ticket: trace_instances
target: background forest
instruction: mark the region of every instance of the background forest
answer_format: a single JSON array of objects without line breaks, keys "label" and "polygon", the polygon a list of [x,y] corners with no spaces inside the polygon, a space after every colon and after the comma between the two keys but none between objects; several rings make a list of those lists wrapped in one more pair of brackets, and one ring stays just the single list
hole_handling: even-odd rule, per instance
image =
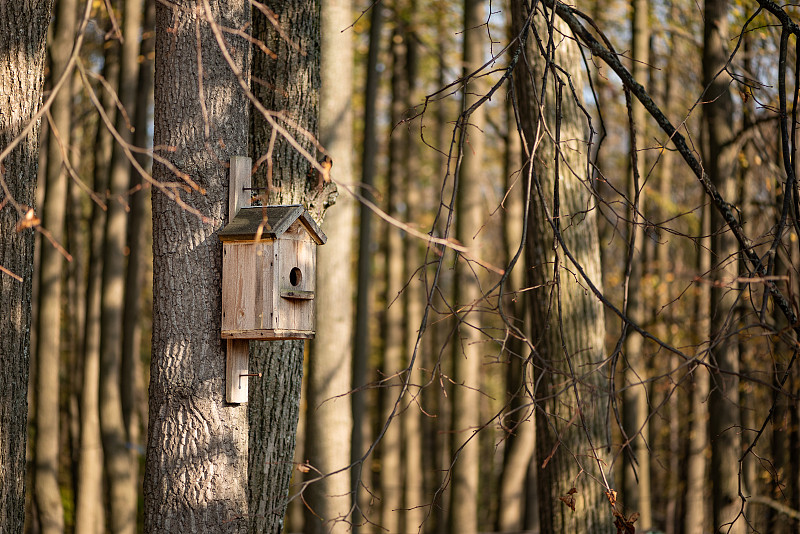
[{"label": "background forest", "polygon": [[[0,431],[0,533],[269,532],[446,533],[508,532],[563,533],[800,532],[800,320],[800,190],[796,178],[800,10],[766,0],[584,0],[572,6],[551,0],[380,1],[46,0],[0,3]],[[225,344],[220,338],[222,249],[217,234],[228,218],[228,164],[233,156],[251,157],[254,202],[305,205],[329,237],[318,249],[315,340],[250,342],[249,401],[238,406],[224,402]],[[325,154],[334,161],[329,175],[317,162]]]}]

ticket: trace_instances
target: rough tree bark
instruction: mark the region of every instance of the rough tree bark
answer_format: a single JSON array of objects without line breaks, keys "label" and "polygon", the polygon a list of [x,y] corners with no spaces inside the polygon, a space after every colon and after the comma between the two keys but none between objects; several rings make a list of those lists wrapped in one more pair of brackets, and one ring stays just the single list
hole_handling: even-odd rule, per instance
[{"label": "rough tree bark", "polygon": [[[323,228],[329,240],[317,253],[317,294],[316,339],[312,342],[308,364],[305,456],[314,467],[325,474],[345,468],[350,462],[352,429],[351,386],[354,285],[351,266],[353,257],[356,205],[352,196],[346,194],[339,197],[335,208],[328,212]],[[346,29],[352,22],[352,0],[324,0],[321,11],[321,34],[320,141],[334,160],[332,177],[346,184],[352,184],[353,168],[353,117],[351,105],[354,63],[353,33]],[[307,510],[303,529],[306,534],[345,533],[350,531],[349,519],[351,504],[350,472],[346,470],[310,484],[306,491]],[[309,472],[310,478],[316,478],[319,473]]]},{"label": "rough tree bark", "polygon": [[[265,188],[270,171],[272,185],[268,200],[270,204],[303,204],[320,224],[327,208],[335,199],[335,188],[331,183],[318,191],[316,178],[305,179],[311,164],[301,150],[312,156],[319,146],[317,141],[320,75],[320,3],[292,0],[267,7],[259,2],[253,3],[253,36],[276,55],[267,54],[259,47],[254,47],[252,89],[258,100],[292,138],[292,142],[270,125],[261,111],[253,110],[251,117],[251,138],[250,153],[256,166],[254,183]],[[249,489],[250,531],[254,533],[277,533],[282,531],[295,445],[303,370],[304,343],[300,341],[251,342],[250,369],[264,374],[262,378],[251,381],[248,411],[250,421],[249,450]]]},{"label": "rough tree bark", "polygon": [[[144,483],[144,531],[148,533],[177,532],[245,533],[247,524],[247,407],[224,404],[225,344],[220,340],[222,247],[215,233],[225,221],[228,202],[228,163],[233,155],[246,155],[248,135],[248,102],[207,21],[208,7],[214,20],[221,26],[243,28],[250,20],[250,3],[245,0],[204,2],[158,3],[156,20],[154,145],[160,147],[174,147],[174,151],[163,151],[159,154],[195,181],[201,190],[167,189],[206,217],[205,221],[159,190],[152,197],[153,213],[154,301],[148,444]],[[249,82],[250,46],[246,40],[225,34],[224,41],[245,83]],[[152,176],[161,183],[181,181],[166,165],[155,163]]]},{"label": "rough tree bark", "polygon": [[25,459],[27,436],[27,397],[30,354],[31,310],[34,244],[34,229],[17,227],[29,208],[33,206],[38,170],[39,130],[38,122],[17,146],[6,154],[2,154],[30,123],[41,104],[47,30],[51,15],[52,1],[35,2],[0,2],[0,186],[0,303],[0,343],[0,351],[3,355],[4,369],[0,378],[0,466],[0,533],[22,533],[25,513]]},{"label": "rough tree bark", "polygon": [[[577,96],[553,68],[546,72],[545,96],[537,96],[545,75],[544,62],[532,35],[516,71],[515,82],[523,139],[523,154],[527,161],[533,156],[533,170],[526,164],[524,181],[533,180],[528,192],[531,212],[527,232],[526,253],[529,267],[530,306],[533,318],[531,339],[537,349],[533,357],[537,375],[537,450],[539,477],[541,533],[596,533],[613,531],[613,519],[605,492],[612,483],[601,470],[610,465],[605,426],[605,412],[609,398],[607,379],[600,364],[604,359],[604,310],[601,303],[571,275],[575,267],[565,255],[567,249],[595,285],[601,287],[600,261],[597,228],[597,210],[587,182],[587,153],[585,121],[574,100]],[[580,51],[573,40],[555,38],[554,62],[567,68],[581,64]],[[515,32],[520,31],[528,15],[521,5],[512,5]],[[578,98],[582,95],[583,71],[571,67],[570,76]],[[548,43],[548,24],[539,20],[543,14],[537,13],[535,22],[539,38]],[[564,243],[557,242],[551,222],[556,225]],[[529,153],[540,136],[544,136],[535,154]],[[557,31],[570,34],[564,25],[556,21]],[[566,504],[574,499],[574,511]]]}]

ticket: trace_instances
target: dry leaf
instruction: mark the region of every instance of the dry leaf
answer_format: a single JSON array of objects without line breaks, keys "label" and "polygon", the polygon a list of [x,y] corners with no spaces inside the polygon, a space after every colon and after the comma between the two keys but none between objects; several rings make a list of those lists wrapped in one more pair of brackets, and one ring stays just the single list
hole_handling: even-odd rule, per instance
[{"label": "dry leaf", "polygon": [[574,494],[577,494],[577,489],[573,487],[568,491],[566,495],[559,497],[560,500],[565,504],[574,512],[576,508],[575,507],[575,499]]},{"label": "dry leaf", "polygon": [[41,221],[35,214],[34,210],[31,207],[25,214],[23,218],[17,223],[16,227],[16,231],[19,232],[25,229],[33,227],[39,225]]}]

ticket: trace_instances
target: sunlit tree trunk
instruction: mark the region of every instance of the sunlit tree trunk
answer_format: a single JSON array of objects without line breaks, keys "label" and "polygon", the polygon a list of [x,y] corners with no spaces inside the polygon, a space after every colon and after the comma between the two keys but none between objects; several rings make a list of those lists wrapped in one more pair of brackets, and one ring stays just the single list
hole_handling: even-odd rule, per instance
[{"label": "sunlit tree trunk", "polygon": [[[250,2],[239,0],[228,2],[191,2],[172,6],[157,4],[154,142],[159,147],[174,147],[174,151],[159,153],[203,188],[203,193],[173,188],[187,205],[209,218],[206,222],[159,191],[153,193],[154,305],[148,443],[144,482],[144,533],[183,532],[241,533],[247,531],[247,446],[248,430],[247,407],[224,403],[225,345],[220,341],[222,248],[215,233],[227,218],[230,157],[247,154],[248,130],[248,102],[231,67],[225,60],[207,18],[212,17],[220,26],[242,28],[250,22]],[[250,45],[245,39],[219,33],[246,85],[249,81]],[[182,180],[163,164],[155,163],[153,177],[162,183]]]},{"label": "sunlit tree trunk", "polygon": [[[481,315],[473,307],[479,307],[482,296],[475,269],[471,268],[467,259],[459,257],[456,264],[456,279],[454,301],[462,311],[457,337],[452,342],[453,375],[456,385],[453,391],[452,454],[458,456],[453,466],[449,513],[449,533],[454,534],[478,531],[478,512],[480,452],[477,439],[471,439],[481,423],[480,400],[482,344],[480,331]],[[481,106],[470,115],[460,130],[462,155],[456,203],[456,238],[480,258],[481,237],[480,231],[487,214],[482,187],[482,164],[484,141],[485,111]],[[464,0],[463,75],[468,75],[483,64],[483,58],[485,6],[483,0]],[[480,97],[482,84],[479,78],[469,79],[463,93],[462,110],[466,110]]]},{"label": "sunlit tree trunk", "polygon": [[[109,498],[108,527],[113,534],[133,534],[136,528],[138,484],[127,430],[123,416],[121,381],[134,379],[121,375],[122,357],[124,294],[125,289],[127,216],[130,163],[125,155],[124,146],[118,141],[114,145],[109,183],[109,195],[103,254],[103,285],[101,303],[100,421]],[[129,116],[134,118],[138,75],[139,37],[142,15],[142,0],[127,0],[124,5],[122,28],[124,40],[121,47],[118,89],[119,103],[126,114],[117,113],[116,128],[123,143],[131,143],[132,135]]]},{"label": "sunlit tree trunk", "polygon": [[[350,441],[352,434],[351,384],[354,287],[351,265],[353,258],[355,201],[349,194],[342,192],[335,207],[327,213],[323,229],[328,237],[326,245],[320,248],[317,255],[317,296],[316,339],[312,342],[308,365],[305,458],[324,475],[343,469],[350,464]],[[332,177],[350,186],[353,175],[353,118],[351,104],[354,63],[352,33],[344,30],[352,23],[351,0],[323,0],[321,12],[320,111],[320,141],[333,158]],[[305,492],[306,509],[304,530],[305,534],[346,533],[350,531],[349,519],[351,502],[350,472],[346,470],[311,484]],[[310,472],[308,478],[317,478],[318,472]]]},{"label": "sunlit tree trunk", "polygon": [[[533,321],[531,336],[537,349],[533,357],[537,375],[537,463],[541,466],[539,474],[541,533],[577,532],[584,533],[612,532],[614,520],[605,493],[612,485],[605,470],[610,462],[605,424],[608,401],[608,382],[601,363],[604,359],[604,307],[574,274],[576,268],[564,253],[568,250],[597,288],[602,290],[597,224],[597,208],[587,189],[587,153],[585,119],[577,107],[569,87],[553,79],[561,75],[552,69],[547,71],[546,96],[537,100],[534,94],[542,85],[545,64],[531,36],[526,50],[528,62],[520,62],[515,79],[523,139],[524,158],[533,158],[533,186],[528,191],[531,211],[526,251],[529,268],[529,295]],[[574,41],[556,39],[555,62],[568,69],[579,98],[583,87],[582,70],[572,67],[580,64],[580,52]],[[516,31],[520,31],[528,13],[515,4],[512,11]],[[552,221],[564,239],[564,246],[556,242]],[[537,21],[539,35],[546,36],[547,24]],[[535,154],[530,152],[538,138],[537,132],[544,136]],[[561,498],[574,499],[574,512]],[[529,179],[531,168],[526,165],[524,181]],[[547,133],[538,128],[546,126]]]},{"label": "sunlit tree trunk", "polygon": [[[736,519],[741,509],[741,501],[738,494],[738,476],[741,445],[739,406],[739,356],[735,331],[737,327],[734,307],[737,296],[735,280],[737,276],[737,245],[732,235],[726,231],[725,222],[717,210],[711,210],[711,251],[713,264],[710,319],[710,360],[712,375],[712,383],[710,399],[711,476],[713,493],[713,518],[715,531],[734,533],[745,532],[746,524],[743,517]],[[729,6],[727,0],[705,0],[703,64],[703,80],[707,90],[704,96],[703,116],[707,137],[707,148],[704,162],[706,171],[724,198],[733,201],[736,197],[736,181],[733,175],[734,152],[729,145],[733,138],[733,104],[729,87],[731,79],[726,71],[721,71],[727,62],[729,37],[728,26]]]},{"label": "sunlit tree trunk", "polygon": [[[65,255],[48,240],[42,240],[40,262],[40,279],[37,323],[37,362],[35,408],[36,412],[34,454],[35,461],[34,492],[40,525],[44,534],[62,532],[64,527],[63,508],[58,480],[59,466],[59,444],[61,321],[62,275]],[[62,150],[69,151],[71,120],[71,85],[68,81],[58,93],[51,110],[44,203],[41,210],[42,224],[50,233],[52,239],[60,245],[64,244],[64,230],[67,193],[67,173],[63,165]],[[74,1],[59,2],[53,39],[50,45],[50,71],[55,84],[65,71],[74,39],[76,19],[76,7]]]},{"label": "sunlit tree trunk", "polygon": [[[33,206],[38,171],[39,129],[37,124],[17,147],[0,160],[1,176],[8,190],[0,188],[0,297],[0,351],[3,355],[3,371],[0,375],[0,468],[0,524],[6,533],[22,533],[25,514],[25,460],[27,436],[27,397],[30,354],[31,309],[34,245],[34,229],[28,228],[18,231],[17,226],[29,208]],[[5,150],[30,122],[41,105],[47,28],[50,20],[52,1],[36,2],[0,2],[0,42],[5,43],[0,50],[0,150]]]}]

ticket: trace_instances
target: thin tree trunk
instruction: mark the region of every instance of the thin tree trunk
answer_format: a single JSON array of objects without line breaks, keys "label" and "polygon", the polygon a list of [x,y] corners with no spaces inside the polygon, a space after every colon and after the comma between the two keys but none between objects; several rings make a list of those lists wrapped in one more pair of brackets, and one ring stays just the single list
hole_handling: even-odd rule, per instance
[{"label": "thin tree trunk", "polygon": [[[105,531],[104,497],[103,492],[103,455],[99,414],[100,352],[100,327],[103,260],[103,238],[107,211],[97,204],[93,204],[90,222],[90,251],[87,283],[85,341],[82,370],[83,387],[81,393],[81,438],[76,505],[75,534],[98,534]],[[108,178],[114,141],[111,132],[101,123],[96,132],[94,159],[94,180],[93,189],[104,196],[108,186]],[[103,77],[109,81],[118,77],[118,48],[109,46],[105,51]],[[112,94],[104,90],[101,94],[102,107],[110,117],[115,117],[116,107]]]},{"label": "thin tree trunk", "polygon": [[[366,204],[360,203],[359,210],[357,292],[352,384],[354,389],[366,385],[368,363],[371,346],[370,332],[372,300],[374,295],[372,277],[373,246],[372,213]],[[377,119],[376,106],[378,95],[379,74],[377,67],[381,44],[381,31],[383,24],[382,5],[376,3],[370,13],[370,28],[366,78],[364,94],[364,125],[361,170],[362,176],[360,194],[373,201],[371,189],[374,182],[376,156],[378,152]],[[370,392],[356,391],[351,396],[353,411],[352,461],[359,462],[371,440],[370,417],[366,412],[367,396]],[[351,482],[356,509],[352,517],[354,534],[359,534],[365,511],[369,508],[370,497],[362,488],[361,483],[370,485],[371,468],[364,469],[364,464],[359,463],[351,470]]]},{"label": "thin tree trunk", "polygon": [[124,41],[121,47],[118,89],[119,102],[125,113],[118,113],[115,127],[121,139],[114,144],[108,188],[110,195],[107,214],[103,250],[103,283],[101,303],[100,419],[109,503],[108,527],[113,534],[133,534],[136,528],[138,483],[122,407],[121,382],[134,379],[121,375],[122,359],[123,321],[126,260],[125,253],[126,244],[129,177],[130,166],[121,143],[130,143],[132,134],[127,117],[134,117],[138,74],[139,34],[141,28],[142,0],[127,0],[124,5],[122,28]]},{"label": "thin tree trunk", "polygon": [[[402,377],[411,382],[403,402],[404,409],[401,420],[404,474],[403,491],[403,516],[401,522],[404,533],[416,533],[421,529],[426,517],[424,487],[423,446],[421,428],[421,385],[424,380],[422,370],[422,344],[416,344],[424,313],[425,297],[423,282],[418,271],[421,267],[420,240],[408,235],[405,244],[403,282],[408,284],[403,293],[406,356],[404,366],[408,367],[415,358],[410,375]],[[419,162],[421,154],[415,141],[416,129],[403,127],[402,132],[406,137],[405,146],[406,154],[403,190],[406,209],[405,218],[413,224],[418,224],[421,219],[423,202],[422,187],[419,178],[422,174]],[[409,23],[406,42],[406,79],[408,84],[405,105],[405,109],[412,109],[418,99],[418,29],[419,19],[416,0],[409,0]]]},{"label": "thin tree trunk", "polygon": [[[206,12],[207,0],[186,10],[158,3],[156,17],[154,146],[173,146],[175,151],[160,153],[181,171],[187,173],[205,191],[186,193],[176,187],[185,203],[211,219],[208,224],[160,191],[153,193],[154,306],[148,442],[144,481],[144,529],[145,533],[182,532],[240,533],[247,531],[247,407],[224,404],[225,352],[220,338],[222,247],[215,233],[225,220],[228,202],[228,166],[231,156],[247,154],[248,103],[206,19],[211,15],[220,26],[241,28],[250,22],[250,2],[242,0],[227,2],[211,2],[211,14]],[[250,77],[250,43],[227,34],[223,39],[246,83]],[[180,181],[164,164],[154,164],[153,177],[161,183]],[[200,66],[205,74],[200,90]]]},{"label": "thin tree trunk", "polygon": [[[3,356],[3,371],[0,375],[0,468],[0,532],[12,534],[22,533],[25,514],[25,475],[27,432],[27,400],[30,357],[31,310],[34,246],[34,230],[30,228],[17,229],[29,207],[34,206],[39,154],[39,124],[16,147],[0,160],[0,178],[8,189],[0,189],[0,300],[0,352]],[[0,43],[13,43],[17,46],[0,45],[0,150],[5,150],[30,122],[40,107],[44,76],[46,37],[52,5],[52,1],[34,2],[0,2]],[[26,50],[26,54],[18,54],[17,50]]]},{"label": "thin tree trunk", "polygon": [[[567,86],[555,81],[556,71],[548,70],[544,96],[537,100],[534,96],[545,75],[544,64],[535,43],[529,43],[526,51],[530,63],[521,63],[515,78],[526,159],[534,156],[533,185],[528,190],[531,211],[526,252],[530,268],[529,295],[533,319],[531,340],[537,345],[533,360],[538,372],[538,386],[534,391],[537,403],[537,453],[539,468],[541,533],[575,532],[580,533],[612,532],[614,519],[605,492],[614,485],[605,470],[610,465],[605,425],[609,397],[607,378],[599,364],[605,359],[603,306],[572,274],[575,267],[565,255],[567,249],[597,288],[602,290],[597,224],[597,209],[585,186],[587,163],[583,119]],[[573,40],[557,40],[554,61],[563,67],[580,64],[580,53]],[[537,127],[543,120],[554,139],[545,136],[535,155],[529,152],[535,144]],[[514,28],[519,32],[528,14],[518,6],[513,6]],[[571,83],[580,97],[583,88],[582,72],[571,69]],[[547,23],[535,21],[539,34],[546,37]],[[563,247],[554,237],[553,223],[563,238]],[[531,179],[530,166],[525,166],[525,181]],[[569,227],[562,228],[562,220],[570,220]],[[554,143],[563,140],[558,152]],[[540,100],[543,114],[538,115]]]},{"label": "thin tree trunk", "polygon": [[[122,412],[131,460],[131,477],[137,496],[141,482],[141,473],[139,469],[140,450],[146,439],[142,430],[143,421],[147,421],[147,403],[143,364],[141,356],[142,328],[141,312],[145,282],[144,275],[147,268],[149,255],[145,248],[146,219],[150,216],[150,187],[143,187],[145,183],[137,170],[130,165],[129,176],[129,208],[127,231],[128,261],[125,283],[122,328],[121,374],[120,389]],[[138,66],[133,143],[136,147],[147,148],[150,144],[149,119],[153,101],[153,62],[155,18],[155,0],[145,0],[144,5],[144,17],[142,21],[140,52],[141,62]],[[146,154],[136,154],[137,162],[149,173],[152,168],[152,158]]]},{"label": "thin tree trunk", "polygon": [[[689,439],[686,466],[686,485],[684,507],[683,531],[688,534],[701,534],[707,532],[710,522],[707,516],[708,430],[708,398],[710,383],[709,370],[704,366],[698,365],[693,369],[689,426]],[[696,286],[696,302],[694,322],[696,331],[695,336],[697,340],[704,339],[709,330],[710,306],[710,286],[701,283]],[[710,210],[707,206],[702,209],[700,231],[701,238],[697,250],[697,265],[696,274],[699,278],[709,272],[711,267],[710,236]],[[706,346],[698,344],[698,351]]]},{"label": "thin tree trunk", "polygon": [[[303,369],[304,342],[300,341],[251,342],[250,366],[253,372],[263,372],[263,378],[251,382],[248,409],[251,426],[249,441],[249,483],[250,533],[275,533],[282,532],[295,446]],[[317,134],[320,78],[320,3],[293,0],[269,6],[278,21],[278,31],[261,11],[262,4],[255,4],[253,10],[253,35],[277,56],[266,55],[259,47],[254,48],[253,67],[253,92],[266,109],[283,114],[276,118],[293,136],[299,146],[313,154],[317,145],[309,137]],[[320,224],[326,208],[333,203],[335,188],[330,184],[318,191],[317,180],[305,180],[310,162],[279,133],[271,142],[273,130],[259,110],[252,110],[250,152],[254,162],[269,155],[254,173],[257,185],[266,186],[269,168],[272,174],[268,201],[273,204],[304,204]]]},{"label": "thin tree trunk", "polygon": [[[63,508],[58,480],[59,466],[59,443],[61,319],[62,275],[64,254],[49,242],[43,240],[41,248],[37,335],[36,411],[34,491],[40,525],[44,534],[62,532],[64,528]],[[62,149],[68,150],[71,126],[71,84],[66,83],[59,92],[50,110],[51,117],[44,204],[42,208],[42,224],[50,233],[52,239],[60,245],[64,244],[64,231],[67,191],[67,176],[62,164]],[[76,20],[76,7],[73,1],[59,2],[53,39],[50,48],[50,71],[55,82],[65,71],[74,39]]]},{"label": "thin tree trunk", "polygon": [[[452,469],[452,483],[449,512],[449,533],[456,534],[478,531],[478,513],[480,452],[477,439],[472,439],[480,424],[480,384],[482,349],[480,329],[482,316],[472,309],[479,306],[482,295],[475,272],[464,257],[457,259],[454,301],[463,310],[457,336],[453,345],[453,378],[457,384],[453,392],[452,449],[455,460]],[[481,106],[460,126],[461,145],[463,152],[459,178],[456,205],[456,239],[469,248],[475,257],[480,257],[482,237],[479,233],[487,214],[481,180],[485,122],[484,111]],[[464,0],[463,69],[461,74],[465,76],[483,64],[483,24],[485,20],[484,2],[480,0]],[[479,78],[469,79],[463,94],[462,110],[466,110],[480,97],[482,85]]]},{"label": "thin tree trunk", "polygon": [[[716,268],[712,271],[710,342],[713,385],[709,401],[710,421],[710,437],[712,446],[711,469],[715,531],[732,533],[745,532],[746,524],[743,517],[737,518],[742,504],[738,494],[739,457],[741,453],[738,380],[739,362],[734,305],[737,297],[733,280],[737,278],[736,241],[726,230],[724,221],[717,210],[713,210],[711,217],[711,251]],[[736,181],[733,175],[734,151],[728,146],[733,137],[733,104],[729,89],[730,77],[726,71],[719,72],[727,62],[729,34],[727,21],[729,13],[728,0],[705,0],[703,65],[703,82],[708,89],[704,96],[703,116],[708,138],[705,168],[710,178],[725,199],[735,200]]]},{"label": "thin tree trunk", "polygon": [[[648,415],[649,411],[646,380],[648,371],[643,353],[644,347],[643,338],[628,327],[629,333],[626,339],[624,354],[627,365],[625,369],[625,390],[623,394],[623,424],[630,449],[626,452],[624,465],[623,490],[619,498],[627,510],[640,513],[636,528],[645,531],[650,529],[652,522],[650,487],[650,459],[648,443],[649,431]],[[628,201],[632,204],[629,213],[633,246],[628,293],[628,316],[638,325],[644,325],[645,313],[642,293],[643,289],[645,236],[642,215],[645,204],[644,183],[647,171],[643,144],[647,142],[645,109],[637,102],[632,102],[632,116],[637,153],[630,155],[636,158],[636,169],[631,168],[629,175]],[[649,12],[647,0],[632,0],[632,74],[638,80],[645,80],[649,61]]]},{"label": "thin tree trunk", "polygon": [[[400,390],[402,378],[398,373],[403,369],[403,363],[405,334],[403,322],[404,250],[404,237],[401,230],[390,224],[385,226],[386,270],[385,300],[387,308],[385,312],[382,336],[384,340],[383,355],[380,369],[382,382],[380,405],[380,429],[394,411]],[[380,471],[378,475],[380,494],[380,526],[389,534],[401,533],[401,512],[403,500],[402,455],[402,431],[400,419],[393,419],[382,438],[379,445]],[[404,17],[406,13],[401,10],[395,13],[395,26],[392,36],[392,87],[391,124],[396,125],[402,120],[408,93],[407,74],[407,38]],[[389,168],[386,211],[392,217],[401,217],[399,206],[403,203],[402,187],[407,151],[407,138],[401,129],[394,129],[389,140]]]},{"label": "thin tree trunk", "polygon": [[[316,338],[312,344],[308,365],[305,458],[324,475],[343,469],[350,463],[352,429],[351,385],[354,284],[351,269],[353,255],[355,202],[349,194],[338,197],[336,207],[328,212],[323,229],[328,237],[327,245],[320,248],[317,255],[317,303]],[[321,36],[320,141],[333,157],[332,177],[344,183],[351,183],[353,174],[353,118],[351,105],[354,62],[353,34],[345,30],[352,22],[351,0],[323,0],[321,12]],[[351,504],[349,471],[345,470],[313,483],[306,489],[305,498],[308,504],[304,528],[305,534],[345,533],[350,531],[349,519]],[[310,472],[312,480],[318,476],[318,472]]]}]

